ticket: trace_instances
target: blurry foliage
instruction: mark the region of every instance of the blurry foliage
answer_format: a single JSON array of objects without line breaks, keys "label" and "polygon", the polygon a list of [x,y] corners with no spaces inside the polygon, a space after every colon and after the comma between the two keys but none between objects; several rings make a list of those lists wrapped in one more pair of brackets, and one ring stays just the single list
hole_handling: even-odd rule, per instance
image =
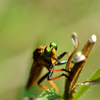
[{"label": "blurry foliage", "polygon": [[[64,0],[60,1],[60,0],[27,0],[0,0],[0,100],[22,100],[24,94],[25,95],[32,95],[36,96],[42,92],[43,90],[36,85],[33,89],[30,94],[29,94],[25,91],[25,85],[26,85],[29,72],[32,62],[32,53],[37,46],[42,45],[47,45],[51,42],[56,42],[58,45],[58,54],[60,54],[64,51],[66,51],[70,52],[73,50],[70,38],[71,34],[74,30],[78,34],[80,41],[80,47],[81,49],[81,45],[85,43],[87,39],[92,35],[90,34],[96,34],[98,39],[98,41],[95,45],[92,51],[88,60],[88,62],[85,66],[83,73],[85,75],[81,75],[80,81],[87,80],[89,76],[90,77],[94,70],[98,68],[100,64],[99,59],[99,52],[100,48],[99,44],[100,30],[99,26],[100,22],[100,5],[99,7],[100,2],[99,0],[93,1],[95,0],[80,0],[82,1],[76,0],[78,1],[70,0],[72,1]],[[100,87],[98,86],[97,85],[96,89],[92,88],[92,91],[86,92],[86,96],[82,96],[82,100],[94,99],[93,96],[97,97],[96,100],[99,100],[100,97],[99,94]],[[64,78],[61,78],[54,81],[62,92],[64,87]],[[46,80],[43,84],[48,85]],[[62,84],[59,84],[59,81],[62,81]],[[53,76],[57,75],[57,73],[55,74],[54,72]],[[60,67],[64,67],[64,64],[63,66]],[[45,73],[46,69],[44,72]]]}]

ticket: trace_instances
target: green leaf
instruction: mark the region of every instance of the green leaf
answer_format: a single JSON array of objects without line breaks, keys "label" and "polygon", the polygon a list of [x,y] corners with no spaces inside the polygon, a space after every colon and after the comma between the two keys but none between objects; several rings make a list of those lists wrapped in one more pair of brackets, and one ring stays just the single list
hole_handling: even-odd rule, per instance
[{"label": "green leaf", "polygon": [[44,91],[38,98],[38,100],[59,100],[57,99],[61,100],[65,100],[63,99],[62,98],[57,91],[53,88],[45,90]]},{"label": "green leaf", "polygon": [[[76,100],[84,93],[90,88],[90,85],[86,85],[88,86],[82,86],[79,91],[75,93],[73,100]],[[98,70],[91,76],[89,80],[93,80],[99,77],[100,75],[100,68],[98,68]]]}]

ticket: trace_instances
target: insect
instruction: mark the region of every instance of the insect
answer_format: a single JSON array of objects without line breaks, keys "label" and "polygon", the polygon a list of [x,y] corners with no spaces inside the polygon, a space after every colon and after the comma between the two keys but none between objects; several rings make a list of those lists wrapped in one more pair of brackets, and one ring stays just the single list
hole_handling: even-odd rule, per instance
[{"label": "insect", "polygon": [[[61,65],[67,63],[67,60],[63,61],[59,61],[63,56],[67,54],[68,58],[69,57],[69,53],[67,52],[62,53],[60,56],[57,56],[57,52],[56,54],[57,48],[57,44],[53,42],[48,45],[50,46],[41,46],[37,47],[35,51],[33,53],[33,57],[34,61],[31,68],[29,77],[28,81],[27,88],[28,89],[34,86],[34,85],[37,81],[37,79],[38,81],[38,84],[39,86],[45,89],[48,89],[48,87],[40,84],[45,78],[47,78],[49,83],[50,83],[51,86],[55,88],[55,89],[59,91],[59,90],[55,84],[54,84],[52,80],[56,79],[62,76],[64,76],[68,78],[65,74],[62,74],[56,77],[52,78],[50,78],[53,72],[54,71],[63,71],[70,72],[65,70],[66,69],[62,69],[54,70],[54,67],[56,65]],[[48,71],[43,77],[39,79],[39,81],[38,79],[44,67],[46,67]]]}]

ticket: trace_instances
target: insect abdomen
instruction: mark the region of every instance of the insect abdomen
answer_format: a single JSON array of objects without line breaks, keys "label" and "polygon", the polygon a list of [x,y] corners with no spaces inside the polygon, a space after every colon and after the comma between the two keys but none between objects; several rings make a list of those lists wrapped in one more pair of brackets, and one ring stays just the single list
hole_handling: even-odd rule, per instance
[{"label": "insect abdomen", "polygon": [[41,74],[43,67],[39,66],[41,65],[35,62],[34,61],[30,72],[28,83],[27,85],[27,89],[28,89],[34,86],[38,79]]}]

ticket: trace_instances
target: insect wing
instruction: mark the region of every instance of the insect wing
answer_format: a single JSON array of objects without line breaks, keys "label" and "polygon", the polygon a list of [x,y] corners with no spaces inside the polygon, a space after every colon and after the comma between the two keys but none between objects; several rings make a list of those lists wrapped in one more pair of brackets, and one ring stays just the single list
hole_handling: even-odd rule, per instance
[{"label": "insect wing", "polygon": [[27,88],[28,89],[34,86],[38,79],[42,71],[43,67],[39,64],[37,62],[33,62],[30,73],[28,81]]}]

